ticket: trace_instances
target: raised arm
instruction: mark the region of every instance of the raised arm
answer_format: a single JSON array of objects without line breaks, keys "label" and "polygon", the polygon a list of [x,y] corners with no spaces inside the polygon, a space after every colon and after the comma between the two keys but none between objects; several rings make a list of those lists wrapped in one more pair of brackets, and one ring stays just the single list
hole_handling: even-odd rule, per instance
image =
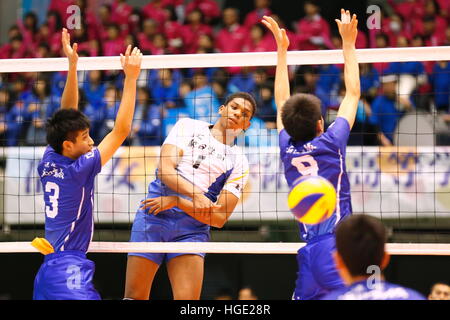
[{"label": "raised arm", "polygon": [[339,32],[342,38],[343,44],[343,50],[345,66],[344,69],[344,78],[346,90],[346,93],[342,102],[341,103],[337,116],[345,118],[348,122],[351,129],[355,120],[358,104],[360,97],[360,86],[359,67],[356,56],[355,44],[358,32],[357,27],[358,21],[355,14],[351,17],[348,10],[341,9],[341,20],[335,19],[338,26]]},{"label": "raised arm", "polygon": [[116,118],[114,127],[110,133],[105,137],[99,145],[98,148],[100,152],[102,166],[107,163],[122,144],[131,131],[131,127],[134,114],[136,95],[136,82],[139,75],[142,57],[142,54],[139,49],[135,47],[131,53],[131,45],[129,45],[124,56],[121,54],[120,60],[125,74],[124,86],[122,98]]},{"label": "raised arm", "polygon": [[78,58],[77,49],[77,43],[74,43],[72,48],[70,42],[70,35],[65,27],[62,32],[62,47],[65,54],[68,59],[69,64],[69,68],[65,86],[61,100],[61,108],[66,109],[78,109],[78,90],[77,67]]},{"label": "raised arm", "polygon": [[290,88],[287,63],[287,52],[289,45],[289,41],[285,29],[280,29],[277,23],[273,18],[264,15],[262,22],[273,34],[277,44],[277,62],[274,93],[275,97],[275,101],[277,108],[277,128],[279,133],[284,128],[281,120],[281,115],[284,104],[290,97]]}]

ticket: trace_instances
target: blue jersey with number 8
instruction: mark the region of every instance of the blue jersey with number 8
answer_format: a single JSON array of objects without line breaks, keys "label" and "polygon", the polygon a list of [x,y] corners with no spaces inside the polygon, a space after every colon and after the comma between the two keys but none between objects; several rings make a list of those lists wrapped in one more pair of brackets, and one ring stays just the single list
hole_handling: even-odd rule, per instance
[{"label": "blue jersey with number 8", "polygon": [[346,171],[345,160],[347,142],[350,132],[350,126],[345,118],[339,117],[328,128],[326,132],[310,141],[298,142],[294,142],[285,130],[281,130],[279,137],[280,155],[284,165],[285,175],[289,187],[291,187],[295,180],[301,176],[310,175],[316,175],[321,176],[329,180],[333,185],[337,192],[337,205],[332,217],[321,223],[316,225],[310,225],[300,224],[301,236],[303,240],[308,241],[317,236],[334,232],[336,225],[346,216],[352,214],[350,191],[350,185]]},{"label": "blue jersey with number 8", "polygon": [[45,221],[45,237],[52,245],[56,252],[71,250],[80,251],[86,253],[92,240],[93,228],[93,203],[94,183],[96,175],[101,171],[101,160],[99,151],[96,149],[79,157],[76,161],[57,153],[49,146],[48,146],[38,167],[38,173],[40,177],[44,192],[45,212],[46,216]]}]

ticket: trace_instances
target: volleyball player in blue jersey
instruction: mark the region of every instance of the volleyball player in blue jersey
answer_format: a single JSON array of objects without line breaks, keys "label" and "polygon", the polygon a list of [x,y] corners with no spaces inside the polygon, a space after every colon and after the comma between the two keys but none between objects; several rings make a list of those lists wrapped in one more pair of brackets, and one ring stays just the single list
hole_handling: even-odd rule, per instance
[{"label": "volleyball player in blue jersey", "polygon": [[297,178],[307,175],[319,175],[329,180],[337,190],[337,207],[331,218],[317,225],[308,225],[299,223],[301,236],[307,245],[299,250],[297,257],[299,267],[293,299],[303,300],[318,299],[331,290],[343,287],[344,284],[335,267],[331,254],[335,247],[334,231],[337,224],[352,212],[350,194],[350,186],[345,167],[346,144],[355,119],[360,92],[359,70],[355,50],[355,43],[357,35],[357,22],[355,14],[351,19],[349,11],[341,10],[341,20],[336,20],[343,42],[343,49],[345,65],[344,74],[346,90],[346,94],[340,106],[336,120],[324,132],[324,122],[321,112],[320,100],[315,96],[308,94],[297,94],[290,96],[287,62],[287,49],[289,45],[289,40],[284,29],[280,29],[276,21],[269,17],[264,17],[263,22],[272,32],[276,40],[278,49],[278,57],[275,82],[275,97],[277,108],[277,127],[279,135],[280,156],[283,162],[287,182],[290,188]]},{"label": "volleyball player in blue jersey", "polygon": [[387,239],[386,230],[382,222],[373,217],[365,215],[354,215],[342,222],[336,229],[336,251],[333,255],[338,270],[347,287],[334,290],[321,299],[326,300],[425,300],[424,296],[414,290],[394,284],[385,281],[382,272],[387,266],[389,262],[389,255],[385,250],[385,244]]},{"label": "volleyball player in blue jersey", "polygon": [[114,128],[95,149],[94,142],[89,135],[89,119],[78,110],[77,56],[77,43],[70,47],[70,36],[65,28],[62,34],[62,40],[64,51],[69,61],[69,71],[61,102],[61,108],[48,120],[46,125],[48,146],[38,167],[38,173],[43,186],[45,207],[45,239],[35,239],[32,244],[45,254],[44,262],[41,266],[35,279],[33,298],[37,300],[98,300],[100,296],[93,286],[94,263],[85,257],[93,234],[93,200],[95,176],[101,171],[101,167],[107,163],[129,134],[133,118],[136,95],[136,82],[139,75],[142,55],[139,49],[128,46],[125,56],[121,55],[120,59],[125,75],[123,94]]}]

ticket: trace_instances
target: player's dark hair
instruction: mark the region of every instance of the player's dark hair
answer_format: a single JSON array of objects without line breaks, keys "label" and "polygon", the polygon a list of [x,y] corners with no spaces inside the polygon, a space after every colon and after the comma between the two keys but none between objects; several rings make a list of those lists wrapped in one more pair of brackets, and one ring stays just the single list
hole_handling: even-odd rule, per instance
[{"label": "player's dark hair", "polygon": [[252,113],[251,118],[253,117],[256,112],[257,108],[257,104],[253,96],[250,94],[246,92],[236,92],[226,97],[225,101],[223,105],[228,105],[233,99],[237,98],[241,98],[249,102],[252,106]]},{"label": "player's dark hair", "polygon": [[383,224],[377,219],[373,217],[365,215],[353,215],[343,220],[338,226],[336,230],[336,245],[337,251],[342,258],[348,270],[352,276],[368,276],[367,268],[372,265],[380,267],[385,253],[386,234],[386,230]]},{"label": "player's dark hair", "polygon": [[52,117],[47,120],[46,125],[47,138],[47,142],[58,154],[62,154],[62,146],[64,141],[68,140],[76,143],[76,138],[79,131],[91,128],[89,120],[83,113],[78,110],[72,109],[61,109],[54,113]]},{"label": "player's dark hair", "polygon": [[284,128],[291,138],[295,141],[307,142],[315,138],[316,136],[317,121],[322,119],[321,108],[321,102],[317,97],[311,94],[306,94],[300,93],[291,96],[285,103],[282,109],[281,117]]}]

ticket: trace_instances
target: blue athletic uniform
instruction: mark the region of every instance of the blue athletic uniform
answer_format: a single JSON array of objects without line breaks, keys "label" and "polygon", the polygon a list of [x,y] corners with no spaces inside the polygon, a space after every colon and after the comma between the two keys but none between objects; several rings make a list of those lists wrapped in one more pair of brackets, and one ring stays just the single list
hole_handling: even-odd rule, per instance
[{"label": "blue athletic uniform", "polygon": [[47,255],[35,278],[33,299],[38,300],[70,300],[74,299],[89,300],[97,300],[101,297],[94,288],[92,281],[95,267],[93,262],[85,258],[93,235],[93,200],[95,176],[101,171],[101,160],[99,151],[96,149],[73,160],[57,153],[48,145],[38,167],[38,172],[43,186],[46,216],[45,221],[45,237],[53,247],[55,252]]},{"label": "blue athletic uniform", "polygon": [[[247,182],[249,170],[248,161],[241,149],[236,146],[223,145],[210,134],[210,123],[189,118],[185,118],[178,121],[170,132],[164,143],[174,145],[183,150],[183,155],[176,168],[181,179],[186,179],[201,190],[212,202],[216,202],[222,190],[226,190],[239,198]],[[130,242],[207,242],[210,238],[209,232],[210,226],[196,220],[177,207],[164,211],[155,216],[148,213],[148,209],[144,210],[139,207],[132,227]],[[176,193],[158,179],[149,184],[147,198],[154,198],[162,196],[178,196],[190,200],[190,198]],[[159,264],[166,262],[175,257],[187,253],[130,253],[131,256],[140,256]],[[205,253],[197,253],[203,257]]]},{"label": "blue athletic uniform", "polygon": [[324,300],[425,300],[424,296],[414,290],[397,285],[388,282],[382,281],[378,283],[371,283],[371,281],[363,280],[344,288],[338,289],[328,294],[321,299]]},{"label": "blue athletic uniform", "polygon": [[331,253],[335,248],[335,241],[334,232],[337,225],[341,220],[352,213],[350,193],[350,187],[345,164],[346,146],[350,131],[350,126],[346,119],[339,117],[328,128],[326,132],[310,141],[300,142],[294,142],[285,130],[281,130],[279,137],[280,155],[284,165],[285,177],[290,188],[296,179],[305,175],[317,175],[328,179],[333,185],[337,192],[337,203],[336,210],[330,218],[320,224],[314,225],[299,224],[301,238],[307,242],[306,246],[300,249],[297,256],[299,268],[293,299],[303,300],[318,299],[329,291],[345,286],[335,267]]}]

